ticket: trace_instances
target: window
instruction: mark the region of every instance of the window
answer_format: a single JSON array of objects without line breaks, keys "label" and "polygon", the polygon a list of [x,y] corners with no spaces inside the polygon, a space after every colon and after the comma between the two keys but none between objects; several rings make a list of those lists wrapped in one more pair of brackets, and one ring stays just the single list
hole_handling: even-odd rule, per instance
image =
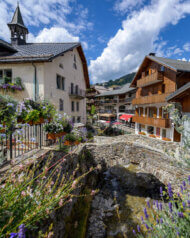
[{"label": "window", "polygon": [[77,69],[76,58],[75,54],[74,56],[74,60],[73,67],[75,69]]},{"label": "window", "polygon": [[58,89],[64,90],[65,88],[65,81],[64,77],[61,76],[57,74],[56,80],[57,88]]},{"label": "window", "polygon": [[71,94],[74,94],[74,85],[75,84],[71,83]]},{"label": "window", "polygon": [[0,81],[3,81],[4,83],[8,83],[12,82],[12,70],[10,69],[3,69],[5,70],[0,70]]},{"label": "window", "polygon": [[77,102],[76,107],[77,107],[77,111],[79,111],[79,102]]},{"label": "window", "polygon": [[77,123],[80,123],[81,121],[81,117],[79,117],[81,116],[77,117]]},{"label": "window", "polygon": [[78,85],[76,85],[75,88],[76,95],[78,95],[79,90],[78,89]]},{"label": "window", "polygon": [[72,101],[71,104],[71,110],[73,113],[75,109],[74,108],[74,101]]},{"label": "window", "polygon": [[59,65],[60,68],[64,69],[63,64],[61,62]]},{"label": "window", "polygon": [[150,126],[148,126],[147,129],[148,134],[154,134],[154,127]]},{"label": "window", "polygon": [[75,123],[75,117],[72,117],[72,122]]},{"label": "window", "polygon": [[166,138],[166,129],[162,129],[162,138]]},{"label": "window", "polygon": [[62,111],[64,110],[64,103],[62,99],[59,99],[59,110]]},{"label": "window", "polygon": [[162,84],[162,93],[165,93],[165,84]]}]

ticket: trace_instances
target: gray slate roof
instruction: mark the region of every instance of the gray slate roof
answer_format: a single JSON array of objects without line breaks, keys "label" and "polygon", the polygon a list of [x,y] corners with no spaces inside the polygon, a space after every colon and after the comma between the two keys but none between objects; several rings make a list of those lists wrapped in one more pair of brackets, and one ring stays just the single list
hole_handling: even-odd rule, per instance
[{"label": "gray slate roof", "polygon": [[105,92],[96,96],[96,97],[109,96],[119,95],[124,94],[128,92],[132,91],[136,88],[130,88],[130,83],[128,83],[124,85],[121,89],[109,91],[107,92]]},{"label": "gray slate roof", "polygon": [[13,62],[21,62],[40,61],[50,61],[55,57],[60,55],[76,47],[80,46],[80,43],[76,42],[78,43],[28,43],[24,45],[15,45],[14,48],[17,52],[13,53],[8,54],[10,55],[2,56],[0,58],[0,62],[4,63]]},{"label": "gray slate roof", "polygon": [[186,84],[177,90],[166,98],[168,102],[169,101],[173,99],[173,98],[179,95],[189,89],[190,89],[190,82]]},{"label": "gray slate roof", "polygon": [[148,58],[159,63],[167,66],[171,68],[172,68],[177,71],[181,71],[190,72],[190,62],[186,61],[177,60],[171,59],[161,57],[153,56],[148,56],[150,55],[146,56]]},{"label": "gray slate roof", "polygon": [[2,46],[2,47],[14,52],[16,51],[14,47],[12,45],[5,41],[1,39],[0,40],[0,46]]}]

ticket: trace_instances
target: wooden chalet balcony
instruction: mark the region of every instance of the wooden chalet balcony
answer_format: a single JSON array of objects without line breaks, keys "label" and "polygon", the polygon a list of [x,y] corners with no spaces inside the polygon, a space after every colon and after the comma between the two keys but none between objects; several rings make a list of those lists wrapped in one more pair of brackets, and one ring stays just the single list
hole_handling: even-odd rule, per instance
[{"label": "wooden chalet balcony", "polygon": [[170,121],[169,119],[159,118],[154,118],[139,116],[133,116],[133,120],[132,118],[133,122],[134,122],[147,125],[156,126],[156,127],[169,128],[170,126]]},{"label": "wooden chalet balcony", "polygon": [[161,103],[166,102],[166,97],[170,95],[172,93],[168,93],[166,94],[157,94],[150,96],[145,96],[133,99],[132,104],[134,105],[149,104]]},{"label": "wooden chalet balcony", "polygon": [[160,72],[156,72],[152,74],[140,79],[140,80],[137,81],[137,87],[144,87],[158,83],[163,81],[163,74]]}]

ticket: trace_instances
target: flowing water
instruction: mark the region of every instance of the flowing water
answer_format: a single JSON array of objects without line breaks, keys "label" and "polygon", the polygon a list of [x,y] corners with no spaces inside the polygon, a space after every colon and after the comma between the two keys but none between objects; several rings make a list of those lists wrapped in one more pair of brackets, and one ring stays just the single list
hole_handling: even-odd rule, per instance
[{"label": "flowing water", "polygon": [[115,208],[113,215],[108,217],[103,220],[106,226],[106,237],[111,238],[118,238],[135,237],[133,233],[133,229],[137,227],[138,224],[141,224],[141,216],[144,216],[143,210],[146,205],[148,200],[151,204],[155,199],[159,199],[159,192],[160,186],[164,186],[155,177],[151,175],[138,172],[138,165],[132,165],[125,167],[119,166],[115,166],[108,170],[104,174],[104,179],[101,191],[102,190],[104,194],[106,194],[107,198],[110,197],[114,200]]}]

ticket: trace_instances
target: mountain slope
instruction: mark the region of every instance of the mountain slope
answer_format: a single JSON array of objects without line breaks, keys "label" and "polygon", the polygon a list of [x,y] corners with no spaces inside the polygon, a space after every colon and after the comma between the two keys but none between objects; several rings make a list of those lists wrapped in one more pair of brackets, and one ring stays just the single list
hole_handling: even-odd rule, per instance
[{"label": "mountain slope", "polygon": [[104,85],[106,87],[121,86],[127,83],[130,83],[134,77],[135,75],[135,73],[130,73],[132,74],[128,74],[121,77],[117,79],[113,80],[109,80],[108,82],[103,83],[99,83],[96,85],[100,85],[102,86]]}]

